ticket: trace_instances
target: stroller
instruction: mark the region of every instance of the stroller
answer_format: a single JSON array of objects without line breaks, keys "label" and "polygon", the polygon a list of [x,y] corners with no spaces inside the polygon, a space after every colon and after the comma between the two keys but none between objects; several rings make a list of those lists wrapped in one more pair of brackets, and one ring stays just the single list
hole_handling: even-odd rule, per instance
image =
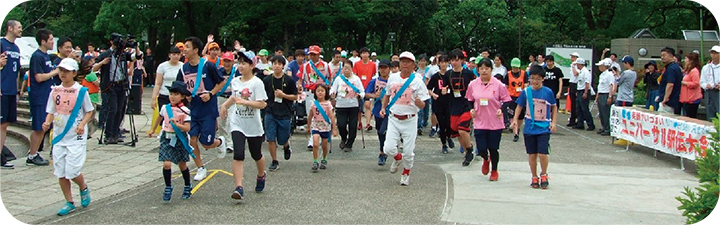
[{"label": "stroller", "polygon": [[298,100],[293,103],[292,111],[293,115],[291,121],[291,133],[295,133],[297,129],[300,132],[306,132],[308,128],[309,129],[306,125],[307,125],[307,120],[308,116],[306,112],[305,102],[305,98],[299,98]]}]

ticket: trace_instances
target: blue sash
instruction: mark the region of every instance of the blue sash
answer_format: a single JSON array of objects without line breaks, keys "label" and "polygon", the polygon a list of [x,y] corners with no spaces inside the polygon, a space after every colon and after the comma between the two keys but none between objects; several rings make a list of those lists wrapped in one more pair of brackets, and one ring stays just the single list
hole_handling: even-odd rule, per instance
[{"label": "blue sash", "polygon": [[479,77],[479,74],[477,73],[477,69],[473,69],[472,71],[476,77]]},{"label": "blue sash", "polygon": [[319,77],[323,79],[326,85],[330,85],[330,83],[328,79],[318,70],[312,61],[307,62],[309,63]]},{"label": "blue sash", "polygon": [[217,57],[216,62],[216,68],[220,68],[220,64],[221,58],[219,57]]},{"label": "blue sash", "polygon": [[231,81],[234,77],[236,69],[233,65],[233,67],[231,73],[226,81],[225,85],[223,87],[219,93],[221,94],[225,93],[225,92],[230,85]]},{"label": "blue sash", "polygon": [[531,87],[527,87],[525,91],[526,91],[526,95],[527,99],[526,103],[530,113],[532,124],[531,122],[531,126],[537,126],[543,128],[548,128],[550,124],[548,121],[543,121],[539,122],[535,121],[534,103],[531,104],[530,101],[533,101],[533,96]]},{"label": "blue sash", "polygon": [[72,122],[74,124],[80,109],[83,104],[84,96],[87,92],[87,88],[83,87],[81,87],[79,92],[77,98],[75,105],[65,126],[63,130],[59,135],[52,139],[51,144],[54,145],[58,142],[63,139],[72,126]]},{"label": "blue sash", "polygon": [[[378,130],[379,133],[384,134],[386,133],[388,124],[388,120],[390,113],[390,109],[399,98],[404,92],[412,81],[412,79],[416,79],[411,75],[406,81],[403,85],[391,100],[386,108],[386,112],[380,127]],[[385,89],[382,90],[384,91],[380,94],[384,96]]]},{"label": "blue sash", "polygon": [[[191,157],[196,158],[196,156],[192,153],[193,149],[189,144],[187,137],[179,128],[175,126],[172,122],[168,121],[169,123],[172,127],[177,137],[181,142],[184,146],[184,147],[188,152]],[[168,116],[168,118],[173,118],[173,114],[170,103],[169,105],[168,103],[166,106],[166,112]]]},{"label": "blue sash", "polygon": [[[314,104],[318,110],[318,111],[322,116],[325,121],[330,125],[332,131],[332,125],[331,121],[328,116],[327,114],[320,104],[319,101],[315,100],[314,103]],[[328,142],[332,143],[331,142],[332,135],[330,135],[328,139]]]},{"label": "blue sash", "polygon": [[354,91],[359,94],[361,93],[359,89],[352,84],[352,83],[347,80],[344,75],[340,75],[342,76],[339,76],[345,83],[353,89],[353,91]]},{"label": "blue sash", "polygon": [[202,70],[203,72],[205,62],[206,62],[204,58],[201,58],[197,68],[196,79],[194,88],[192,92],[192,97],[195,97],[198,89],[201,84],[202,78]]}]

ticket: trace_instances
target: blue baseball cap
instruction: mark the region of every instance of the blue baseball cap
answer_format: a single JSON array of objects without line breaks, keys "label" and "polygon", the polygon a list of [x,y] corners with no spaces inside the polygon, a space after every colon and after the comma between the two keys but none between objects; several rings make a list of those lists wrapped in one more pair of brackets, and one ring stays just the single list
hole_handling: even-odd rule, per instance
[{"label": "blue baseball cap", "polygon": [[633,64],[634,66],[634,60],[630,55],[626,55],[622,58],[621,62],[626,63]]}]

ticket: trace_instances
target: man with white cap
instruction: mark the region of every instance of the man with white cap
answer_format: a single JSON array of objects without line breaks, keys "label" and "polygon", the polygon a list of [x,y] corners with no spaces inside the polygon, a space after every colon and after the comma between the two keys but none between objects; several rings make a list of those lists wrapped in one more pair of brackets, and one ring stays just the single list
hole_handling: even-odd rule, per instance
[{"label": "man with white cap", "polygon": [[576,121],[578,112],[577,113],[575,105],[576,99],[577,82],[578,78],[579,70],[577,66],[577,59],[579,58],[579,54],[576,52],[570,53],[571,60],[571,75],[569,78],[569,84],[570,82],[568,94],[570,95],[570,102],[565,104],[571,104],[569,123],[566,125],[569,127],[573,127],[577,125]]},{"label": "man with white cap", "polygon": [[578,69],[577,83],[576,102],[573,102],[576,104],[575,109],[578,114],[577,117],[577,125],[572,128],[577,129],[585,129],[584,126],[586,122],[588,126],[587,130],[591,131],[595,129],[594,122],[589,110],[589,99],[591,94],[590,91],[592,83],[592,76],[589,70],[585,66],[585,60],[582,58],[578,58],[575,62]]},{"label": "man with white cap", "polygon": [[720,46],[716,45],[710,49],[711,57],[712,61],[704,66],[703,65],[700,82],[701,86],[705,91],[707,118],[708,121],[712,121],[712,118],[716,118],[718,112],[720,108],[720,71]]},{"label": "man with white cap", "polygon": [[599,114],[600,112],[601,129],[597,133],[607,137],[610,133],[609,119],[610,113],[610,108],[613,103],[612,91],[615,83],[614,75],[613,71],[609,68],[611,65],[611,61],[608,57],[595,64],[600,69],[598,70],[602,72],[599,77],[598,89],[598,93],[596,96],[595,101],[598,106]]},{"label": "man with white cap", "polygon": [[371,61],[376,65],[376,72],[373,77],[374,79],[379,73],[379,61],[377,57],[378,57],[376,52],[372,52],[370,56],[371,57]]},{"label": "man with white cap", "polygon": [[[409,185],[409,177],[414,161],[414,151],[417,134],[415,131],[417,124],[417,114],[420,109],[425,107],[425,101],[430,98],[428,91],[423,81],[412,76],[415,68],[415,57],[412,53],[405,51],[399,56],[400,62],[400,72],[390,75],[387,82],[385,94],[382,100],[382,107],[380,112],[380,116],[386,118],[387,127],[384,148],[386,154],[393,157],[393,161],[390,168],[390,173],[396,173],[402,163],[404,168],[401,177],[400,184],[404,186]],[[396,146],[401,137],[403,140],[403,153],[399,154]]]}]

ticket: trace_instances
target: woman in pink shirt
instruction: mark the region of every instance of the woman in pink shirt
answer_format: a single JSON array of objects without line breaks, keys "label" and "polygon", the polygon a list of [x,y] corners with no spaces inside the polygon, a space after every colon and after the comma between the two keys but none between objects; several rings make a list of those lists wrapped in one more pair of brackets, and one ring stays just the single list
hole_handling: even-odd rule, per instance
[{"label": "woman in pink shirt", "polygon": [[699,58],[697,53],[688,53],[685,58],[684,75],[681,85],[682,83],[680,98],[680,103],[682,104],[682,108],[685,113],[685,116],[693,118],[697,118],[697,112],[699,104],[703,98],[700,85],[699,66],[700,64],[698,58]]},{"label": "woman in pink shirt", "polygon": [[[484,58],[477,66],[477,70],[480,75],[478,79],[473,80],[469,85],[466,94],[466,98],[472,103],[473,108],[470,112],[474,119],[474,134],[479,153],[483,159],[482,171],[483,175],[487,175],[490,171],[490,164],[492,160],[492,170],[489,181],[497,181],[498,177],[497,169],[499,158],[499,148],[502,132],[505,128],[501,107],[504,102],[509,102],[512,100],[506,88],[503,83],[491,75],[493,64],[490,59]],[[488,157],[488,150],[490,154]]]}]

